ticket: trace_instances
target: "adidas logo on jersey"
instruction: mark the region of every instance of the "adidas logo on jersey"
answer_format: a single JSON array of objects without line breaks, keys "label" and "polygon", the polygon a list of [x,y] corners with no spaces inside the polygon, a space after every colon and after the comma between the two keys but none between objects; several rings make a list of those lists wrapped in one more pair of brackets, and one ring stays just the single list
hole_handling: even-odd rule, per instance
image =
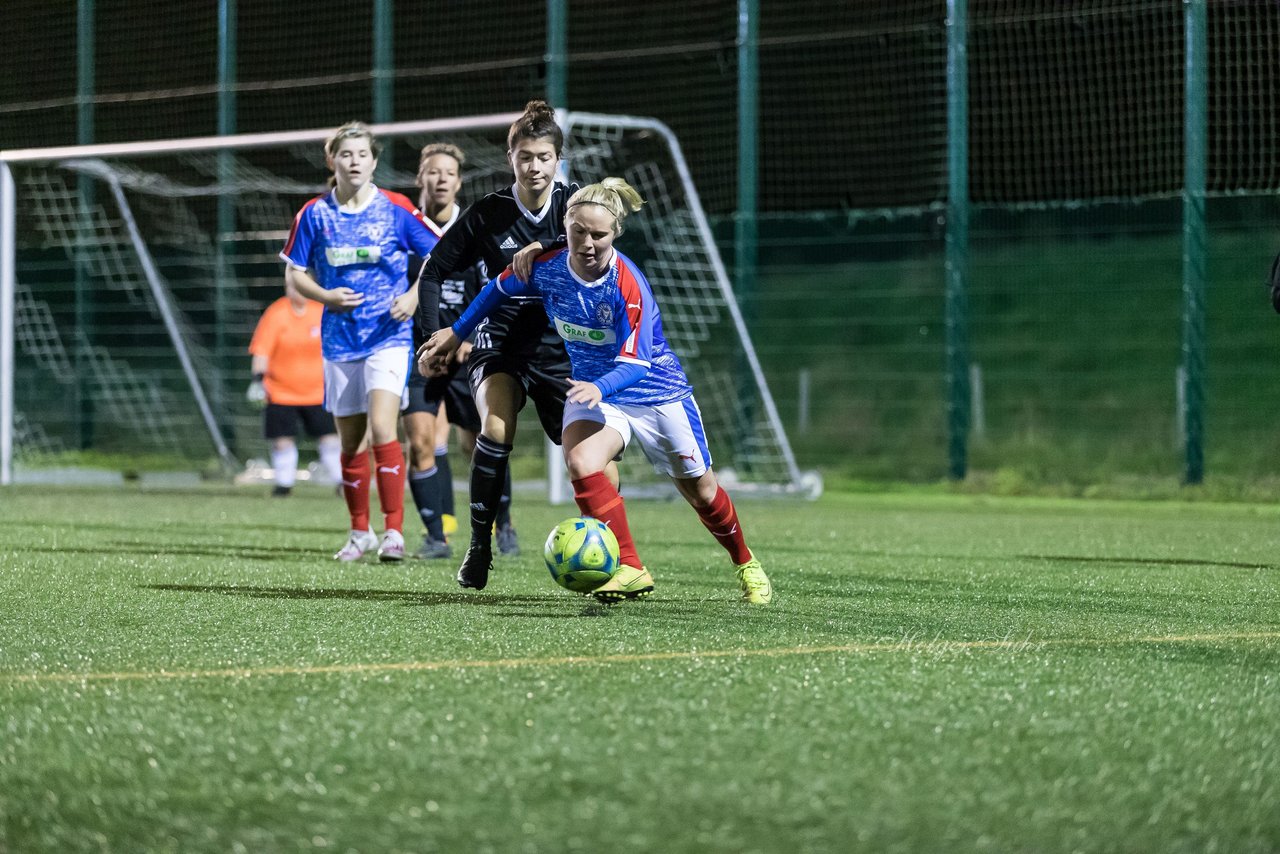
[{"label": "adidas logo on jersey", "polygon": [[515,240],[510,235],[500,244],[500,249],[505,250],[515,250],[519,248]]}]

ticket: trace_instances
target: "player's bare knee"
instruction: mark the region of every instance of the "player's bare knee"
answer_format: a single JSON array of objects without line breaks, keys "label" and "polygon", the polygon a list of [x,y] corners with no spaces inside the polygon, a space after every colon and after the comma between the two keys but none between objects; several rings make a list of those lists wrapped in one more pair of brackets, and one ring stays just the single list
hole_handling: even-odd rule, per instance
[{"label": "player's bare knee", "polygon": [[566,455],[566,466],[570,478],[574,480],[578,480],[588,475],[594,473],[584,465],[582,461],[570,455]]},{"label": "player's bare knee", "polygon": [[705,509],[711,506],[719,490],[719,484],[712,472],[708,470],[700,476],[695,478],[673,478],[676,488],[691,506],[699,510]]},{"label": "player's bare knee", "polygon": [[435,457],[434,448],[431,443],[411,438],[409,445],[410,466],[415,471],[424,471],[430,469],[435,463]]},{"label": "player's bare knee", "polygon": [[687,491],[681,490],[683,496],[690,505],[696,510],[700,511],[710,507],[711,503],[710,499],[702,495],[695,489],[692,489]]},{"label": "player's bare knee", "polygon": [[390,442],[398,441],[398,433],[394,422],[390,425],[376,423],[372,424],[370,432],[372,442],[374,446],[380,446]]},{"label": "player's bare knee", "polygon": [[578,480],[601,471],[602,468],[595,456],[585,452],[580,448],[566,449],[564,456],[567,470],[571,479]]}]

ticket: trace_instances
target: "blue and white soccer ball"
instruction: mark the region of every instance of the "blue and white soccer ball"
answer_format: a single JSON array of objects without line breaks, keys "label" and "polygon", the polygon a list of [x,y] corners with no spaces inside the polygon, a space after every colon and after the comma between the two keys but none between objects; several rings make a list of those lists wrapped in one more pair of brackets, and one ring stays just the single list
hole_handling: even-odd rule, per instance
[{"label": "blue and white soccer ball", "polygon": [[579,593],[589,593],[609,580],[619,565],[619,546],[615,536],[605,523],[592,517],[573,517],[563,521],[550,532],[544,548],[544,559],[553,579],[568,590]]}]

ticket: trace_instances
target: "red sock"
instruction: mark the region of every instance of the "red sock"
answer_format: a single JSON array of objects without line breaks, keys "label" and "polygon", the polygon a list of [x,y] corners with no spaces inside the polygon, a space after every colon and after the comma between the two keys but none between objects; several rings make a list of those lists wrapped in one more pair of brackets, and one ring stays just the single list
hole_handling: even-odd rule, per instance
[{"label": "red sock", "polygon": [[342,491],[350,513],[352,530],[369,530],[370,465],[368,455],[364,453],[349,455],[344,453],[340,455],[342,474]]},{"label": "red sock", "polygon": [[603,472],[596,472],[572,481],[576,502],[583,515],[596,518],[605,522],[619,541],[620,563],[637,568],[642,567],[627,521],[623,499]]},{"label": "red sock", "polygon": [[380,506],[384,516],[384,530],[402,531],[404,514],[404,493],[406,478],[403,448],[398,441],[394,440],[373,448],[377,469],[377,481]]},{"label": "red sock", "polygon": [[742,564],[751,560],[751,554],[745,543],[735,508],[728,494],[722,487],[718,487],[717,493],[710,504],[704,508],[695,508],[703,524],[726,550],[735,564]]}]

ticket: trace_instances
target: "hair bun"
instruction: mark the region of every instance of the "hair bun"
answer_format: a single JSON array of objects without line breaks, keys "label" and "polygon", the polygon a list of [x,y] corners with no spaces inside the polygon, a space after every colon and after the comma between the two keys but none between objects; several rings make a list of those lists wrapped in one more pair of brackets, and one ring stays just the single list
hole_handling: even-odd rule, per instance
[{"label": "hair bun", "polygon": [[554,120],[555,112],[546,100],[540,99],[534,99],[527,102],[524,112],[525,117],[532,119],[543,119],[549,117]]}]

